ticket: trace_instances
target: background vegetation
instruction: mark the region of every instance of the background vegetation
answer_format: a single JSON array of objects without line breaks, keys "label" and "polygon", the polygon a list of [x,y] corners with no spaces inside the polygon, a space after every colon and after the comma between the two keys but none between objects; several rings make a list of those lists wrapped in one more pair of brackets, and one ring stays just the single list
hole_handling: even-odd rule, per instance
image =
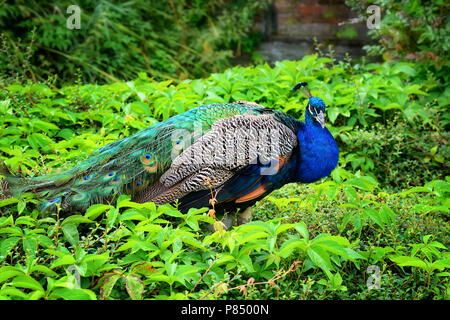
[{"label": "background vegetation", "polygon": [[[49,2],[26,0],[17,0],[9,1],[1,0],[0,5],[0,24],[2,48],[0,52],[0,74],[16,80],[29,79],[42,81],[57,75],[57,84],[70,82],[79,77],[86,82],[106,82],[121,79],[130,80],[136,78],[139,72],[146,72],[159,80],[163,80],[175,77],[180,79],[202,77],[223,70],[229,65],[234,52],[251,51],[260,36],[253,31],[252,25],[255,14],[268,5],[269,0],[220,0],[216,1],[200,0],[193,1],[179,0],[158,1],[152,0],[119,1],[115,0],[85,1],[64,0]],[[71,14],[66,12],[67,8],[75,4],[81,8],[81,29],[73,30],[66,28],[66,21]]]},{"label": "background vegetation", "polygon": [[366,9],[371,5],[378,5],[380,9],[380,28],[369,30],[369,35],[378,43],[365,46],[368,54],[373,56],[382,55],[384,59],[389,60],[393,59],[398,60],[404,59],[412,61],[420,61],[430,70],[448,78],[448,54],[450,43],[450,18],[449,14],[450,4],[443,0],[366,0],[361,1],[353,0],[346,0],[346,3],[363,17],[367,16]]},{"label": "background vegetation", "polygon": [[[127,80],[106,84],[96,83],[110,80],[87,68],[72,80],[73,73],[58,70],[76,70],[80,65],[68,59],[57,70],[49,55],[41,61],[52,61],[49,71],[63,75],[73,83],[59,87],[41,71],[45,69],[36,59],[41,55],[30,54],[29,67],[3,69],[0,85],[0,158],[13,170],[31,176],[69,167],[103,145],[134,133],[164,119],[204,103],[246,100],[284,111],[302,119],[307,98],[291,94],[291,88],[300,81],[308,81],[313,94],[322,97],[327,105],[327,126],[338,141],[341,153],[338,167],[329,178],[311,185],[288,185],[255,204],[253,222],[228,230],[208,216],[205,209],[194,209],[183,215],[174,207],[132,203],[124,196],[114,203],[94,205],[85,212],[74,212],[70,216],[40,213],[32,194],[0,201],[0,299],[448,299],[450,294],[449,211],[450,204],[449,151],[448,147],[450,115],[448,111],[450,92],[444,70],[449,66],[444,52],[438,67],[423,61],[410,61],[404,55],[383,63],[353,62],[350,57],[338,63],[330,53],[306,56],[302,60],[233,68],[195,80],[185,79],[177,70],[172,75],[178,78],[166,79],[139,67],[139,62],[127,62],[128,68],[136,68],[127,75],[106,71],[108,66],[99,64],[98,69]],[[19,49],[10,55],[17,61],[28,55]],[[207,223],[214,223],[215,232],[208,231]],[[148,36],[154,39],[162,29]],[[192,57],[192,66],[201,62]],[[378,278],[380,287],[371,287]],[[84,77],[92,82],[83,85]],[[235,5],[220,1],[225,6]]]}]

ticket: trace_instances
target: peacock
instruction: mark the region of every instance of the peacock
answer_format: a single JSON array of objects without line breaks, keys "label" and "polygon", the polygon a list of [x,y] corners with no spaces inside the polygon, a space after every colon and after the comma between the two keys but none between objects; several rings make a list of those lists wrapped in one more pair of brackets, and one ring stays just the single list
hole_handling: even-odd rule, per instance
[{"label": "peacock", "polygon": [[19,197],[25,193],[34,193],[41,201],[41,211],[57,209],[68,213],[85,210],[93,204],[111,202],[122,194],[129,194],[132,200],[139,203],[152,202],[156,204],[177,203],[179,211],[186,212],[191,208],[213,207],[216,213],[241,213],[244,220],[248,218],[248,209],[257,201],[286,184],[295,182],[311,183],[329,175],[337,165],[339,154],[338,144],[325,126],[325,116],[326,105],[322,99],[311,95],[303,81],[294,87],[293,92],[303,87],[309,99],[305,111],[305,123],[285,113],[268,108],[253,102],[242,101],[220,104],[216,103],[202,105],[153,125],[128,137],[111,143],[95,151],[85,160],[67,171],[38,177],[28,178],[13,175],[3,164],[2,171],[7,180],[3,184],[3,194]]}]

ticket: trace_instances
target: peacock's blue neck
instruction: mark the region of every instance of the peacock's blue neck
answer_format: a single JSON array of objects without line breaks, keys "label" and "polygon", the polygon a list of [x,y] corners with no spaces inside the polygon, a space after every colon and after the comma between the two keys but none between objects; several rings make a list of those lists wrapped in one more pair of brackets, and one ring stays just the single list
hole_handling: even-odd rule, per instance
[{"label": "peacock's blue neck", "polygon": [[305,125],[301,126],[297,134],[299,145],[299,149],[297,155],[296,171],[295,176],[295,181],[305,183],[313,182],[329,175],[333,169],[337,166],[339,154],[339,150],[335,140],[327,128],[323,128],[311,118],[309,120],[307,115],[305,119]]}]

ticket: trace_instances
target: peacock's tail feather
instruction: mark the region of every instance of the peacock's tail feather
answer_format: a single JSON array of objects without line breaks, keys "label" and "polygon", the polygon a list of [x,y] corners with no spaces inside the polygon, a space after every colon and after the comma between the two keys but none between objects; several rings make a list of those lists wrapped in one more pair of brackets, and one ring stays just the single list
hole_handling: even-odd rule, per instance
[{"label": "peacock's tail feather", "polygon": [[[163,122],[156,124],[129,137],[111,143],[93,152],[91,156],[74,167],[66,171],[38,177],[28,178],[11,174],[5,167],[1,171],[6,177],[3,194],[9,194],[18,197],[25,193],[35,193],[42,201],[42,210],[49,210],[58,206],[65,211],[72,210],[83,210],[95,203],[102,203],[111,201],[122,194],[135,194],[154,184],[170,166],[173,159],[209,130],[214,122],[220,119],[250,112],[259,113],[264,113],[266,109],[256,104],[231,103],[229,104],[220,104],[204,105],[173,117]],[[279,117],[283,117],[283,113],[279,113]]]}]

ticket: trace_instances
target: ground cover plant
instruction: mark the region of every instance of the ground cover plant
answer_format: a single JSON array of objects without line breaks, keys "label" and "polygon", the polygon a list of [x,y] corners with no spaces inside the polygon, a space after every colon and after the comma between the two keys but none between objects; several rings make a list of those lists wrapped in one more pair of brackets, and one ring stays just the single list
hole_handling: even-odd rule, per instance
[{"label": "ground cover plant", "polygon": [[[47,82],[2,83],[0,87],[0,157],[12,170],[32,177],[66,168],[87,157],[95,149],[201,104],[242,100],[252,101],[302,117],[306,98],[291,93],[291,88],[300,81],[307,81],[313,94],[321,97],[327,104],[327,126],[338,142],[340,149],[339,165],[328,179],[309,185],[287,185],[253,206],[253,222],[225,230],[221,222],[210,217],[207,209],[192,209],[186,214],[179,213],[176,206],[132,203],[125,195],[111,203],[93,205],[85,212],[74,212],[70,215],[38,212],[33,195],[0,200],[0,298],[5,299],[448,299],[450,292],[449,218],[450,193],[448,136],[450,92],[442,78],[426,71],[421,64],[394,61],[377,64],[333,61],[332,56],[309,55],[298,61],[282,61],[272,66],[235,67],[204,79],[173,81],[156,81],[143,72],[134,80],[102,85],[78,84],[58,88]],[[214,224],[214,231],[208,231],[207,224]]]}]

